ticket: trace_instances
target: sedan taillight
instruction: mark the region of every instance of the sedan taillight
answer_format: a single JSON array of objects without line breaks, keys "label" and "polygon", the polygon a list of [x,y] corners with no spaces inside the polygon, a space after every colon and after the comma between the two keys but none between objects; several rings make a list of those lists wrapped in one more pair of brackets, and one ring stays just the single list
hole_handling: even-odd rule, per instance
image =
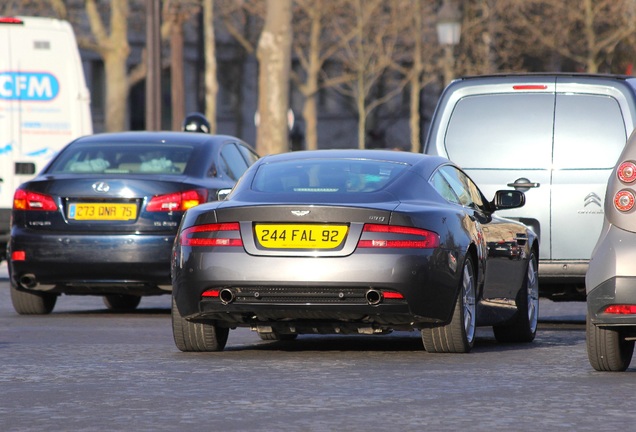
[{"label": "sedan taillight", "polygon": [[636,305],[626,304],[621,304],[617,305],[610,305],[605,308],[603,312],[610,314],[623,315],[627,315],[636,314]]},{"label": "sedan taillight", "polygon": [[150,212],[159,212],[184,211],[207,201],[207,191],[202,189],[188,191],[154,196],[150,201],[146,207],[146,210]]},{"label": "sedan taillight", "polygon": [[181,246],[202,247],[225,246],[242,246],[243,244],[240,235],[239,223],[216,223],[214,224],[209,224],[193,226],[185,229],[181,232],[180,239]]},{"label": "sedan taillight", "polygon": [[17,189],[14,195],[13,208],[15,210],[44,211],[56,211],[58,207],[52,197],[48,195],[33,192],[21,189]]},{"label": "sedan taillight", "polygon": [[[437,233],[419,228],[399,226],[372,224],[365,224],[363,231],[362,238],[358,243],[358,248],[434,248],[439,246],[439,237]],[[365,239],[365,233],[376,233],[379,235],[374,235],[375,239]]]}]

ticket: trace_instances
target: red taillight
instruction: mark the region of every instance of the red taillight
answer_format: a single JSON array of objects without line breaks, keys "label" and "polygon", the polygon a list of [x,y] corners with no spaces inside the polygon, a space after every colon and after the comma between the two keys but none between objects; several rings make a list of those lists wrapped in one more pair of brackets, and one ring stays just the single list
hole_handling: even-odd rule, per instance
[{"label": "red taillight", "polygon": [[146,211],[155,212],[184,211],[207,201],[207,190],[200,189],[155,196],[152,198],[146,207]]},{"label": "red taillight", "polygon": [[612,314],[624,315],[631,314],[636,314],[636,305],[609,305],[611,306],[607,306],[604,310],[605,313]]},{"label": "red taillight", "polygon": [[393,291],[383,291],[382,294],[383,298],[386,299],[404,299],[404,297],[401,293]]},{"label": "red taillight", "polygon": [[180,242],[182,246],[202,247],[221,246],[243,246],[240,236],[239,223],[219,223],[217,224],[210,224],[193,226],[183,230],[180,236]]},{"label": "red taillight", "polygon": [[[386,234],[386,236],[380,236],[376,239],[361,239],[358,243],[358,248],[434,248],[439,246],[439,236],[434,232],[412,227],[386,225],[366,224],[363,229],[363,233],[377,233]],[[415,237],[407,239],[395,238],[402,236],[410,236]]]},{"label": "red taillight", "polygon": [[636,163],[629,161],[625,161],[619,165],[617,171],[617,175],[620,180],[625,183],[633,183],[636,179]]},{"label": "red taillight", "polygon": [[516,90],[547,90],[548,86],[546,85],[531,84],[529,85],[513,85],[513,89]]},{"label": "red taillight", "polygon": [[26,255],[25,251],[13,251],[11,254],[11,260],[14,261],[25,261],[26,259]]},{"label": "red taillight", "polygon": [[636,197],[632,191],[628,190],[621,190],[615,194],[614,199],[614,204],[616,208],[620,211],[625,212],[629,211],[633,208],[636,201]]},{"label": "red taillight", "polygon": [[0,24],[23,24],[23,22],[21,19],[14,17],[0,17]]},{"label": "red taillight", "polygon": [[220,290],[216,289],[209,289],[211,290],[207,290],[202,293],[202,297],[209,297],[218,298],[220,295]]},{"label": "red taillight", "polygon": [[57,205],[51,196],[37,193],[21,189],[17,189],[14,195],[13,208],[15,210],[25,210],[48,211],[57,211]]}]

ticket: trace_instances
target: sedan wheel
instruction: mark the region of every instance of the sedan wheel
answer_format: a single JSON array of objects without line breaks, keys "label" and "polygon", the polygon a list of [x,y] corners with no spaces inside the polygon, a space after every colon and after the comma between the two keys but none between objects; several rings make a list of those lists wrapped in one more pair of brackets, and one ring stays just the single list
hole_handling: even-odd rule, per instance
[{"label": "sedan wheel", "polygon": [[514,320],[504,325],[493,327],[495,337],[498,342],[506,342],[519,343],[532,342],[536,335],[539,311],[539,293],[537,267],[536,256],[531,253],[523,285],[517,295],[516,303],[518,311]]},{"label": "sedan wheel", "polygon": [[139,304],[141,300],[141,296],[129,295],[120,295],[115,294],[111,295],[107,295],[103,297],[103,301],[107,308],[113,311],[122,312],[127,312],[135,310]]},{"label": "sedan wheel", "polygon": [[628,341],[622,334],[620,328],[607,328],[599,327],[593,324],[588,316],[586,320],[586,333],[588,358],[591,365],[596,371],[624,371],[629,367],[633,353],[635,342],[632,340]]},{"label": "sedan wheel", "polygon": [[175,343],[178,349],[185,352],[203,352],[222,351],[226,345],[229,333],[229,328],[224,328],[216,326],[212,324],[193,322],[189,321],[182,317],[176,305],[174,298],[172,298],[172,307],[171,311],[172,319],[173,335]]},{"label": "sedan wheel", "polygon": [[44,292],[35,292],[19,290],[12,285],[11,285],[10,290],[12,303],[16,312],[21,315],[41,315],[51,313],[56,303],[57,297],[58,295]]},{"label": "sedan wheel", "polygon": [[474,345],[474,341],[476,325],[476,291],[474,273],[474,269],[472,259],[468,256],[464,263],[460,287],[460,291],[456,301],[452,319],[447,325],[437,327],[421,329],[421,333],[424,346],[427,352],[454,353],[466,353],[470,351]]}]

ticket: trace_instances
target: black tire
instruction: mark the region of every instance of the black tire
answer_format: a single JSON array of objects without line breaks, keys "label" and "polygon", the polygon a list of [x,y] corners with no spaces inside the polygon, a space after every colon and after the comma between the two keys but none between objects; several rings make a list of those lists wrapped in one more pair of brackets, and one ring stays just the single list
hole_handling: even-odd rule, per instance
[{"label": "black tire", "polygon": [[209,352],[222,351],[226,345],[229,333],[229,328],[224,328],[208,323],[197,323],[189,321],[181,316],[176,305],[174,298],[172,298],[172,309],[171,309],[173,333],[174,340],[177,347],[180,351],[187,352]]},{"label": "black tire", "polygon": [[588,358],[591,365],[596,371],[611,371],[616,372],[625,371],[630,365],[634,349],[635,342],[626,340],[622,334],[620,328],[604,327],[600,327],[593,324],[587,315],[586,322],[586,337]]},{"label": "black tire", "polygon": [[516,299],[516,303],[518,311],[514,320],[504,325],[493,327],[494,334],[497,341],[501,343],[527,343],[531,342],[535,339],[538,321],[539,309],[539,295],[537,265],[536,256],[531,253],[527,269],[522,288],[519,291]]},{"label": "black tire", "polygon": [[468,255],[464,262],[460,281],[459,290],[452,318],[450,322],[443,326],[422,329],[421,334],[424,347],[429,353],[469,353],[474,344],[476,324],[476,292],[474,272],[474,268],[471,257]]},{"label": "black tire", "polygon": [[291,341],[295,340],[298,336],[297,334],[282,334],[275,331],[269,332],[260,332],[259,330],[258,334],[261,339],[265,341]]},{"label": "black tire", "polygon": [[41,315],[50,314],[54,308],[57,299],[57,295],[51,293],[31,291],[25,291],[19,290],[12,285],[10,288],[12,304],[16,312],[21,315]]},{"label": "black tire", "polygon": [[133,295],[113,294],[103,296],[103,301],[106,307],[112,311],[121,312],[125,312],[134,311],[140,303],[142,297]]}]

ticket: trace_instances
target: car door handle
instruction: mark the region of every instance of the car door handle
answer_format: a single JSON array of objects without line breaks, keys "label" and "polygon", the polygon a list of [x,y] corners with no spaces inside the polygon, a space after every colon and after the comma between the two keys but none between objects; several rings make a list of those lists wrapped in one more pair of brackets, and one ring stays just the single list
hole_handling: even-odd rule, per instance
[{"label": "car door handle", "polygon": [[512,183],[508,183],[507,186],[509,187],[513,187],[516,189],[524,189],[536,188],[540,187],[540,183],[531,182],[529,179],[525,178],[519,178]]}]

